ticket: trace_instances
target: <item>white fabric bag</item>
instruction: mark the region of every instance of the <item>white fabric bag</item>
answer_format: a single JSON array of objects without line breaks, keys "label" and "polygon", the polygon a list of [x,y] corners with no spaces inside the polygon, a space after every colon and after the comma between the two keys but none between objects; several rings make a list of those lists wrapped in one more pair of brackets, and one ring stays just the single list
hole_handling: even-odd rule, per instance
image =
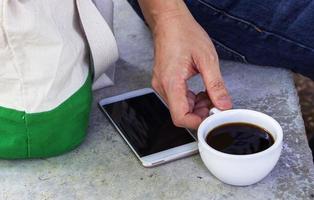
[{"label": "white fabric bag", "polygon": [[94,2],[91,0],[76,0],[78,10],[82,26],[90,48],[91,57],[93,68],[94,78],[93,89],[95,90],[106,86],[113,85],[114,80],[115,64],[118,58],[118,49],[117,44],[112,31],[113,25],[113,4],[112,0],[94,0]]},{"label": "white fabric bag", "polygon": [[[100,9],[98,10],[92,0],[71,0],[67,1],[61,0],[10,0],[6,1],[0,0],[0,58],[1,62],[0,73],[0,106],[28,113],[37,113],[50,111],[56,108],[79,90],[86,81],[89,66],[88,57],[87,45],[83,38],[87,38],[90,48],[95,70],[94,77],[94,89],[113,84],[114,64],[118,57],[118,48],[112,32],[109,25],[112,25],[113,4],[111,0],[96,0],[96,4]],[[84,34],[81,27],[82,23],[85,33]],[[109,24],[103,19],[106,18]],[[80,17],[77,14],[78,9]]]},{"label": "white fabric bag", "polygon": [[64,102],[81,88],[85,82],[89,72],[88,49],[81,27],[79,17],[77,13],[76,0],[5,0],[0,0],[0,59],[1,63],[0,72],[0,106],[28,113],[38,113],[52,110],[56,108]]}]

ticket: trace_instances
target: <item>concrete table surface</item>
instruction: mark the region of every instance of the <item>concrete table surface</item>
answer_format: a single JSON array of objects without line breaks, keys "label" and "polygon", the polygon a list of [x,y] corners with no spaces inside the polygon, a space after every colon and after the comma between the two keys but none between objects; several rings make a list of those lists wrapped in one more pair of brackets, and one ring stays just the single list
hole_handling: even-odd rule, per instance
[{"label": "concrete table surface", "polygon": [[[143,167],[117,132],[97,107],[96,103],[102,98],[132,90],[150,86],[151,68],[153,59],[152,44],[150,36],[146,27],[136,16],[124,0],[115,0],[115,30],[121,54],[121,58],[117,64],[116,79],[116,85],[95,92],[88,136],[84,143],[77,149],[62,156],[47,159],[19,161],[0,161],[0,199],[63,199],[67,200],[76,199],[242,199],[314,199],[314,168],[310,151],[307,143],[299,106],[298,99],[291,74],[285,70],[268,67],[260,67],[229,62],[221,62],[223,76],[234,100],[235,107],[254,109],[269,114],[279,121],[284,131],[284,142],[282,154],[279,161],[272,172],[264,179],[255,185],[244,187],[236,187],[224,184],[211,175],[202,162],[199,155],[192,156],[157,167],[148,169]],[[200,78],[196,77],[189,83],[194,90],[203,90]]]}]

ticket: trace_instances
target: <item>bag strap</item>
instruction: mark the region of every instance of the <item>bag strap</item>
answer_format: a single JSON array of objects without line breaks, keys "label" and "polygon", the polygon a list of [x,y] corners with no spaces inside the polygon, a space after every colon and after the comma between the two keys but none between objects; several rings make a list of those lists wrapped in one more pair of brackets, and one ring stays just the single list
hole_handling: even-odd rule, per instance
[{"label": "bag strap", "polygon": [[93,67],[92,72],[93,70],[93,77],[95,81],[105,72],[108,67],[117,61],[118,57],[118,49],[116,41],[112,31],[107,23],[99,11],[96,7],[92,0],[76,0],[76,4],[80,18],[83,29],[88,42],[91,54],[91,60]]}]

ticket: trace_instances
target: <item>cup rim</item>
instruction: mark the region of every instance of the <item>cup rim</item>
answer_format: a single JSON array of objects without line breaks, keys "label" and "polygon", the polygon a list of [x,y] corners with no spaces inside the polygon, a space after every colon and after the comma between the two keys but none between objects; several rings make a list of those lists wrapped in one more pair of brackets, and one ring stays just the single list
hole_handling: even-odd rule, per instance
[{"label": "cup rim", "polygon": [[[222,111],[218,113],[211,115],[204,120],[199,127],[197,132],[198,142],[201,143],[204,148],[217,155],[218,156],[233,159],[243,159],[259,157],[264,155],[267,154],[275,149],[280,145],[281,145],[283,138],[283,132],[282,128],[278,122],[273,118],[268,115],[261,112],[256,111],[247,109],[232,109],[230,110]],[[276,138],[274,144],[268,148],[262,151],[256,153],[250,154],[241,155],[231,154],[225,153],[217,150],[208,145],[205,140],[205,137],[203,137],[206,124],[215,117],[219,116],[220,115],[225,115],[229,113],[240,112],[248,112],[256,114],[268,119],[272,122],[274,127],[276,131]]]}]

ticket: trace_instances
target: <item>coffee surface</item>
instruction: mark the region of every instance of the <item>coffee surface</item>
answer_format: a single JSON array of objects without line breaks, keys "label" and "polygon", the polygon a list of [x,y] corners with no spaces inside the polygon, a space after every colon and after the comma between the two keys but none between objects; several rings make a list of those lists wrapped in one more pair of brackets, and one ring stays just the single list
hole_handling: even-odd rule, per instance
[{"label": "coffee surface", "polygon": [[230,124],[225,124],[217,127],[210,131],[206,138],[206,141],[208,145],[217,150],[225,153],[237,155],[244,155],[257,153],[262,151],[270,147],[274,142],[274,140],[270,133],[263,129],[255,125],[246,123],[228,123]]}]

